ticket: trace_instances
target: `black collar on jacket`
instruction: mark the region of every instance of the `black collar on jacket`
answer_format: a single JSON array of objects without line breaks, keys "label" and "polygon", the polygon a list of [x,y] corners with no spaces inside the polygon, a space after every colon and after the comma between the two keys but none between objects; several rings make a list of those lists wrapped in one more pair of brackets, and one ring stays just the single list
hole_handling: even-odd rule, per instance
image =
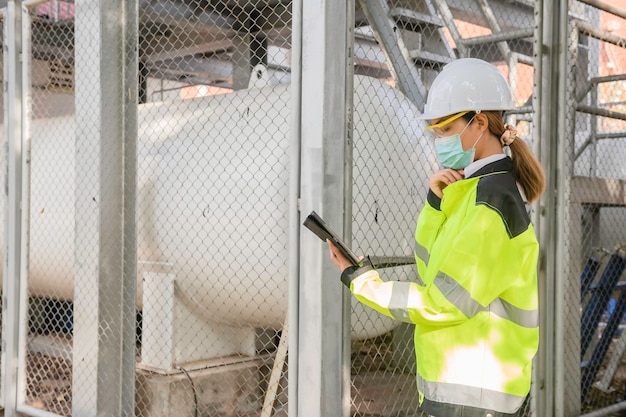
[{"label": "black collar on jacket", "polygon": [[488,164],[478,170],[469,177],[467,178],[472,178],[492,173],[496,172],[509,171],[513,171],[513,164],[511,158],[507,156],[507,157]]}]

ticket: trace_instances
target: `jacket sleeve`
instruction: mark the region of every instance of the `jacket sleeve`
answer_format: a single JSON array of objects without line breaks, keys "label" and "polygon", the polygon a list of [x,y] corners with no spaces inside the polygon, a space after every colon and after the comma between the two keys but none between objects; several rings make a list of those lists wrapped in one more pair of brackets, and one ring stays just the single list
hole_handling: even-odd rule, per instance
[{"label": "jacket sleeve", "polygon": [[398,320],[411,323],[442,324],[451,324],[458,323],[468,320],[466,316],[456,308],[448,303],[441,303],[431,296],[431,291],[438,291],[434,288],[421,286],[414,282],[388,281],[382,281],[378,272],[367,262],[363,267],[353,267],[346,269],[342,275],[342,282],[348,286],[357,300],[381,313]]},{"label": "jacket sleeve", "polygon": [[[359,268],[348,268],[341,277],[343,281],[359,301],[386,315],[402,321],[429,325],[438,324],[453,325],[467,320],[483,310],[505,291],[533,277],[526,276],[537,264],[532,262],[537,253],[536,239],[529,239],[526,233],[511,239],[499,214],[491,208],[481,205],[473,208],[444,254],[435,277],[425,285],[414,282],[382,281],[377,271],[369,264]],[[425,276],[430,250],[445,220],[445,215],[428,203],[420,215],[416,235],[416,258],[419,275]]]}]

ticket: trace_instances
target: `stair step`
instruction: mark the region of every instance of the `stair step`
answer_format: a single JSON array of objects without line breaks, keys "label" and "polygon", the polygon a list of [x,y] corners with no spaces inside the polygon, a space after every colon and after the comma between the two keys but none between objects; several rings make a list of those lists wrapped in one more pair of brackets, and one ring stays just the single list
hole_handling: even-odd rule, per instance
[{"label": "stair step", "polygon": [[444,65],[449,63],[453,61],[453,58],[446,56],[441,55],[430,52],[419,50],[410,50],[409,53],[409,57],[417,64],[422,67],[426,67],[434,69],[440,69]]},{"label": "stair step", "polygon": [[423,31],[426,27],[431,29],[443,27],[443,22],[437,17],[421,13],[413,10],[402,8],[392,8],[389,12],[390,17],[404,28],[417,32]]}]

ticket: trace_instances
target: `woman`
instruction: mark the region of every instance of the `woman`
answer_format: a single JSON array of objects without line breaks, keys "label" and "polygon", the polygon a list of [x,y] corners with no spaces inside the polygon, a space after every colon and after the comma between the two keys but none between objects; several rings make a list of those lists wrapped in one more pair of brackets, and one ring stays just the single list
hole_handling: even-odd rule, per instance
[{"label": "woman", "polygon": [[[382,313],[399,320],[415,324],[414,340],[417,360],[417,379],[421,408],[435,417],[464,416],[507,416],[516,414],[529,394],[532,362],[538,347],[538,294],[536,274],[538,247],[527,204],[538,199],[546,186],[543,170],[527,145],[517,137],[514,127],[504,125],[502,113],[514,107],[508,85],[499,71],[486,61],[470,58],[454,61],[446,66],[433,82],[421,119],[430,120],[428,130],[433,132],[436,155],[443,168],[431,176],[426,203],[418,218],[415,236],[415,257],[418,273],[417,282],[382,281],[368,259],[359,266],[354,266],[329,242],[331,260],[342,272],[341,278],[359,301]],[[503,148],[509,147],[512,158],[505,155]]]}]

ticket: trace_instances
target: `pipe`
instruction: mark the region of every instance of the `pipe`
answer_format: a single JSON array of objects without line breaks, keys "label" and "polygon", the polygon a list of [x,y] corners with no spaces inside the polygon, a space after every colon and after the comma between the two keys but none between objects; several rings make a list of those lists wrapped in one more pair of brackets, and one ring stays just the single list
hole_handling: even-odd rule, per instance
[{"label": "pipe", "polygon": [[16,411],[21,414],[32,417],[59,417],[59,415],[27,405],[18,406]]},{"label": "pipe", "polygon": [[287,317],[283,326],[281,336],[275,357],[272,369],[268,383],[267,390],[263,404],[260,417],[271,417],[277,391],[279,387],[280,377],[286,360],[288,349],[288,317]]},{"label": "pipe", "polygon": [[425,104],[426,89],[421,83],[419,75],[411,58],[409,52],[399,31],[397,31],[394,23],[390,21],[389,14],[389,8],[385,1],[378,0],[360,0],[360,5],[368,20],[376,38],[386,59],[394,79],[397,83],[399,89],[421,110]]},{"label": "pipe", "polygon": [[528,38],[532,38],[534,34],[534,28],[524,28],[519,30],[504,32],[500,32],[488,35],[474,37],[462,39],[458,42],[466,46],[475,46],[493,42],[498,42],[505,41]]},{"label": "pipe", "polygon": [[588,105],[578,104],[576,107],[576,111],[593,115],[621,120],[626,120],[626,113],[623,113],[604,109]]},{"label": "pipe", "polygon": [[610,132],[597,134],[596,138],[601,139],[618,139],[625,138],[626,136],[626,132],[622,131],[619,131],[615,132]]},{"label": "pipe", "polygon": [[535,112],[533,106],[525,106],[523,107],[519,107],[512,110],[509,110],[505,111],[505,114],[526,114]]},{"label": "pipe", "polygon": [[605,76],[599,77],[594,77],[589,80],[581,91],[577,96],[576,101],[581,102],[587,94],[592,88],[593,86],[601,83],[610,82],[621,81],[626,80],[626,74],[616,74],[614,75]]},{"label": "pipe", "polygon": [[457,47],[459,53],[459,57],[468,57],[468,50],[462,42],[463,38],[454,20],[454,18],[445,0],[434,0],[434,4],[439,14],[445,25],[448,29]]},{"label": "pipe", "polygon": [[[486,19],[488,23],[488,27],[495,33],[501,33],[501,28],[496,17],[495,16],[491,7],[487,4],[487,0],[478,0],[478,3],[483,15]],[[511,58],[511,50],[507,42],[499,41],[496,46],[500,51],[506,62]],[[513,70],[510,65],[509,70],[509,76]],[[511,62],[507,62],[507,64],[511,65]]]},{"label": "pipe", "polygon": [[626,39],[616,35],[611,34],[588,23],[578,20],[573,23],[580,31],[580,32],[597,39],[605,42],[610,43],[623,48],[626,47]]},{"label": "pipe", "polygon": [[590,82],[597,84],[607,82],[621,81],[626,80],[626,74],[615,74],[613,75],[597,77],[593,77]]},{"label": "pipe", "polygon": [[611,5],[602,1],[598,0],[579,0],[580,2],[597,8],[601,10],[619,17],[626,19],[626,10]]},{"label": "pipe", "polygon": [[620,403],[600,409],[580,416],[581,417],[605,417],[614,414],[614,413],[626,410],[626,401],[619,402]]}]

